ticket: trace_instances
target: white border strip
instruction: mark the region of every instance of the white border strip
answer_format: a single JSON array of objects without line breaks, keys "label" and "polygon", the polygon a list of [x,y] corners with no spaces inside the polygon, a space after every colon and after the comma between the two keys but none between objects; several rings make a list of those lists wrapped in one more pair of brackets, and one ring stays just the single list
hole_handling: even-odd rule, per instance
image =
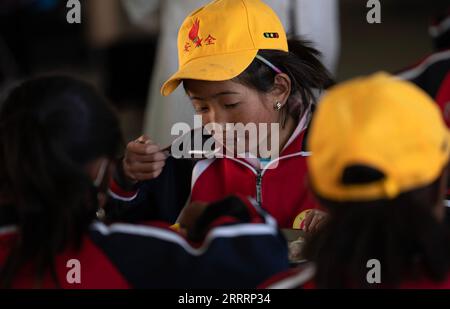
[{"label": "white border strip", "polygon": [[275,221],[274,219],[270,220],[270,216],[267,224],[256,224],[252,223],[240,224],[232,226],[217,227],[208,233],[201,247],[197,248],[192,247],[182,236],[175,232],[161,228],[127,224],[114,224],[109,227],[102,223],[98,222],[92,224],[91,228],[99,232],[103,235],[109,235],[119,233],[129,234],[155,238],[177,244],[190,254],[196,256],[204,254],[214,239],[219,238],[231,238],[241,236],[258,236],[271,235],[275,236],[278,232]]},{"label": "white border strip", "polygon": [[450,58],[450,50],[441,52],[432,55],[427,58],[421,63],[417,66],[411,69],[401,73],[397,75],[398,78],[406,80],[411,80],[418,76],[422,73],[430,66],[436,62]]},{"label": "white border strip", "polygon": [[7,226],[0,228],[0,235],[2,235],[12,233],[17,231],[18,229],[18,227],[13,225],[9,226]]},{"label": "white border strip", "polygon": [[204,159],[206,160],[201,160],[195,164],[195,165],[192,171],[191,190],[193,189],[195,184],[200,177],[206,170],[215,160],[216,159]]},{"label": "white border strip", "polygon": [[299,156],[304,157],[308,157],[312,155],[312,153],[310,152],[297,152],[299,153],[295,153],[277,158],[272,161],[269,162],[262,171],[262,176],[264,175],[266,171],[270,169],[269,167],[275,163],[281,161],[281,160]]},{"label": "white border strip", "polygon": [[139,191],[138,191],[131,197],[123,197],[118,195],[110,190],[108,190],[108,194],[115,199],[127,202],[134,200],[137,196]]},{"label": "white border strip", "polygon": [[429,27],[429,32],[432,37],[434,37],[434,38],[439,36],[445,32],[450,28],[450,16],[449,16],[446,18],[437,25]]},{"label": "white border strip", "polygon": [[315,274],[316,270],[315,266],[311,265],[301,270],[296,274],[291,276],[274,283],[265,288],[269,289],[288,289],[297,288],[304,284],[313,278]]}]

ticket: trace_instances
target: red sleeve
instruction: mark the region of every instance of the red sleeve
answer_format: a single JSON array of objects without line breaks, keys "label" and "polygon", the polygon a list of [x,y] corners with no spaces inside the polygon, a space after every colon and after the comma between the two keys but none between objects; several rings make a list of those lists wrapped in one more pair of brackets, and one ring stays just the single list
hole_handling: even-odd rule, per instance
[{"label": "red sleeve", "polygon": [[130,201],[137,197],[138,191],[139,190],[136,190],[128,191],[121,188],[114,178],[111,178],[109,188],[109,192],[112,197],[121,200],[126,201]]}]

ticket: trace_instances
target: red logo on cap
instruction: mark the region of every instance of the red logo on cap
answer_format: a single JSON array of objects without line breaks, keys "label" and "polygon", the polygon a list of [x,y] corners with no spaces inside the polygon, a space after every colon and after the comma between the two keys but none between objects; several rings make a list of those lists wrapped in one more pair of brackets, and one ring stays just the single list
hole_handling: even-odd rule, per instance
[{"label": "red logo on cap", "polygon": [[189,33],[189,38],[191,41],[195,43],[196,47],[201,47],[202,45],[202,40],[199,36],[200,22],[198,19],[196,19]]},{"label": "red logo on cap", "polygon": [[214,45],[216,40],[217,39],[210,34],[205,38],[207,39],[200,38],[199,33],[200,27],[200,23],[199,19],[196,19],[188,35],[188,37],[190,41],[187,41],[184,46],[184,52],[190,52],[192,47],[191,43],[193,43],[195,47],[196,48],[210,45]]}]

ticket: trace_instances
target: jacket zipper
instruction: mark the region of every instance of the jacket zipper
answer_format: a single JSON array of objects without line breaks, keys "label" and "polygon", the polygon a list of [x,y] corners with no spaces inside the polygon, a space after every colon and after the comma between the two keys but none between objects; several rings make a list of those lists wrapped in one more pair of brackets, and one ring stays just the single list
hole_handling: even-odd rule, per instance
[{"label": "jacket zipper", "polygon": [[263,178],[262,172],[264,171],[260,170],[259,170],[256,177],[256,199],[257,203],[261,208],[262,204],[262,176]]},{"label": "jacket zipper", "polygon": [[[262,204],[262,181],[264,172],[268,169],[263,169],[257,170],[252,167],[248,164],[234,158],[229,157],[225,157],[227,158],[244,165],[254,172],[256,175],[256,201],[257,203],[261,208]],[[303,152],[294,155],[308,156],[311,154],[308,152]],[[288,155],[290,156],[281,157],[280,156],[279,161],[286,158],[292,157],[292,155]]]}]

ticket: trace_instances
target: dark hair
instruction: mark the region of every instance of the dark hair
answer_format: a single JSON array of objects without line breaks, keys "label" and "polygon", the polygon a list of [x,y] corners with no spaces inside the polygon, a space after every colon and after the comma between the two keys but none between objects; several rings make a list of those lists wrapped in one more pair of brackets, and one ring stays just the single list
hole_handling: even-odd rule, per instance
[{"label": "dark hair", "polygon": [[[298,40],[288,40],[289,52],[274,50],[261,50],[257,53],[268,60],[283,72],[288,75],[291,80],[292,87],[285,112],[296,119],[303,115],[310,107],[310,105],[316,103],[316,96],[313,91],[326,89],[334,84],[330,74],[319,59],[321,53],[317,50],[313,48],[310,42],[298,39]],[[269,92],[273,88],[275,77],[278,74],[272,69],[257,59],[255,59],[244,72],[233,80],[253,88],[261,92]]]},{"label": "dark hair", "polygon": [[46,271],[51,271],[53,279],[57,282],[53,264],[55,255],[68,247],[80,248],[83,235],[94,218],[98,205],[96,196],[97,192],[85,169],[85,164],[103,156],[113,158],[121,146],[121,135],[118,120],[106,100],[98,94],[94,88],[86,83],[67,76],[48,76],[29,80],[24,82],[12,90],[0,110],[0,195],[3,201],[0,207],[1,212],[12,213],[20,235],[0,273],[0,284],[5,287],[10,286],[16,273],[24,263],[34,261],[37,271],[36,283],[41,281]]},{"label": "dark hair", "polygon": [[[319,203],[329,210],[329,219],[321,229],[307,240],[304,252],[306,258],[316,263],[317,269],[315,281],[319,288],[377,287],[368,283],[366,279],[368,271],[367,262],[372,259],[379,259],[381,266],[381,287],[398,287],[403,281],[427,279],[438,282],[446,278],[450,270],[450,240],[448,228],[445,224],[438,221],[432,212],[442,197],[440,186],[443,179],[443,173],[436,181],[424,187],[403,193],[392,200],[383,199],[363,202],[337,202],[318,196]],[[367,167],[353,167],[353,170],[343,174],[343,182],[348,184],[363,183],[380,180],[384,175]]]}]

